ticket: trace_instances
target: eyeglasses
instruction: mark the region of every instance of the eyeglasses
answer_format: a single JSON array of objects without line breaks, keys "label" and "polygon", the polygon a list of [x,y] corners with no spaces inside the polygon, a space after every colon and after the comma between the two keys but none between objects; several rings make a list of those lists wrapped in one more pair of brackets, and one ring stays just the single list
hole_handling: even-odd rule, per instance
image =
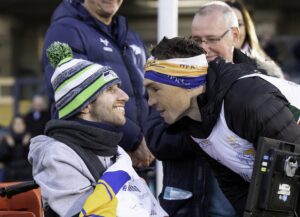
[{"label": "eyeglasses", "polygon": [[201,45],[202,43],[206,43],[208,45],[214,45],[221,41],[225,36],[231,29],[232,28],[228,29],[220,36],[218,37],[210,37],[206,39],[196,38],[194,38],[195,41]]}]

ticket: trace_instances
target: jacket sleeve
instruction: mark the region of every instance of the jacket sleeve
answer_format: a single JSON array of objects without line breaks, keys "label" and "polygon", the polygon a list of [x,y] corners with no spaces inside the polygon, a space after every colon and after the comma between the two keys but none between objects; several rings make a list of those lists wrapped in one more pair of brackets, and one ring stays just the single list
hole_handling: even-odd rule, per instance
[{"label": "jacket sleeve", "polygon": [[125,125],[121,126],[120,128],[123,133],[123,136],[119,144],[119,145],[127,151],[133,151],[137,149],[140,144],[142,140],[144,135],[143,136],[142,130],[137,124],[128,118],[126,118],[126,121]]},{"label": "jacket sleeve", "polygon": [[155,108],[150,108],[150,114],[147,121],[146,128],[145,133],[146,131],[146,140],[149,148],[155,157],[160,160],[164,160],[183,159],[183,158],[195,156],[194,145],[193,147],[193,142],[184,132],[184,124],[186,120],[184,118],[175,124],[171,125],[166,124],[163,120],[159,115],[160,114],[153,109]]},{"label": "jacket sleeve", "polygon": [[228,126],[234,132],[243,138],[251,142],[256,147],[259,137],[262,136],[289,142],[300,143],[300,127],[298,126],[294,117],[288,106],[289,104],[286,99],[276,87],[264,80],[258,77],[242,78],[232,86],[225,99],[225,115]]},{"label": "jacket sleeve", "polygon": [[[118,202],[114,192],[113,191],[108,184],[99,180],[97,185],[94,191],[88,198],[86,201],[84,206],[81,211],[79,216],[81,217],[92,216],[101,216],[112,217],[116,216],[116,211]],[[100,215],[95,215],[98,214]]]},{"label": "jacket sleeve", "polygon": [[28,158],[32,165],[33,169],[33,175],[34,179],[42,189],[42,196],[44,205],[48,204],[54,212],[61,216],[72,216],[77,213],[79,213],[86,199],[93,191],[93,187],[90,180],[94,180],[91,174],[87,174],[88,169],[81,158],[70,148],[60,143],[54,145],[50,143],[45,149],[42,145],[34,146],[30,145],[30,150]]}]

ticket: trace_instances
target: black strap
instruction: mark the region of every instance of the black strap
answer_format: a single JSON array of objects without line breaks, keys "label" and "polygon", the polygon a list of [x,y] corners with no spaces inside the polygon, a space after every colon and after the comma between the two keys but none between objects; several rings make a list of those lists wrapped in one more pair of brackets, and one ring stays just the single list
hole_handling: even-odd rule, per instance
[{"label": "black strap", "polygon": [[90,150],[86,149],[84,149],[81,147],[77,145],[75,145],[59,137],[58,138],[54,137],[57,140],[63,142],[63,143],[71,148],[79,155],[86,165],[94,178],[96,181],[97,182],[100,177],[101,177],[105,170],[104,166],[103,165],[97,155]]},{"label": "black strap", "polygon": [[95,154],[90,150],[84,149],[79,146],[71,144],[65,144],[67,145],[71,148],[79,155],[86,165],[94,178],[96,181],[97,182],[100,177],[101,177],[105,170],[105,168],[100,160],[96,154]]},{"label": "black strap", "polygon": [[43,208],[44,216],[45,217],[59,217],[59,215],[53,211],[49,205],[48,204]]}]

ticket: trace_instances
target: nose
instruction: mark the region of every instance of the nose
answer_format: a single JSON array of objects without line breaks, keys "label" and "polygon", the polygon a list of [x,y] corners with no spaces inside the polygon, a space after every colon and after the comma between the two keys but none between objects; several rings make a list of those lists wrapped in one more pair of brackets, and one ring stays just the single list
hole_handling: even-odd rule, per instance
[{"label": "nose", "polygon": [[207,54],[208,52],[210,47],[208,42],[206,41],[204,41],[199,44],[206,52]]},{"label": "nose", "polygon": [[118,88],[118,94],[119,92],[118,96],[119,100],[121,100],[127,102],[129,99],[129,97],[122,89]]},{"label": "nose", "polygon": [[155,97],[153,97],[153,95],[149,93],[148,96],[148,105],[150,106],[154,106],[156,103]]}]

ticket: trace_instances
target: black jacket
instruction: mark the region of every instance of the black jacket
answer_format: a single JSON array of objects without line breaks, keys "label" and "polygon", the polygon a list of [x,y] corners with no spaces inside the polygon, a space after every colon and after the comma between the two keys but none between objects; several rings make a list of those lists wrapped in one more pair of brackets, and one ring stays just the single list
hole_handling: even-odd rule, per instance
[{"label": "black jacket", "polygon": [[[200,138],[208,138],[219,117],[223,101],[224,101],[225,118],[228,128],[240,137],[252,143],[256,149],[258,138],[262,136],[300,144],[300,129],[297,125],[292,113],[288,108],[288,101],[275,86],[258,77],[254,77],[237,79],[247,74],[258,73],[257,68],[254,63],[247,59],[245,55],[238,53],[241,58],[235,61],[236,63],[243,62],[247,63],[236,64],[226,63],[220,58],[210,63],[207,81],[206,92],[198,96],[198,104],[202,119],[202,123],[197,123],[193,121],[189,120],[189,131],[192,136]],[[198,150],[210,163],[214,170],[222,190],[234,206],[239,216],[242,216],[248,192],[249,183],[231,170],[222,165],[202,151]]]}]

